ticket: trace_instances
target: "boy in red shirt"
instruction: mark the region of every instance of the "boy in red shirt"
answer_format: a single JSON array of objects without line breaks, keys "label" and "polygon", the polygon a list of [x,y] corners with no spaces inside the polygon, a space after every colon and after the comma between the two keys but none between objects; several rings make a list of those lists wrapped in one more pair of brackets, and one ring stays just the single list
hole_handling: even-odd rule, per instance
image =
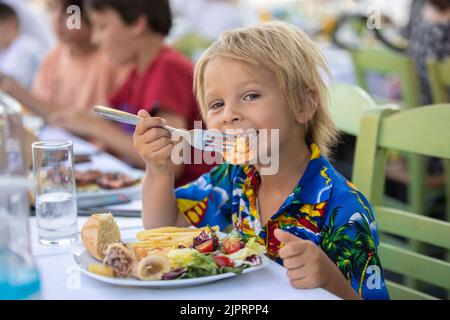
[{"label": "boy in red shirt", "polygon": [[[122,65],[133,64],[134,68],[122,87],[110,97],[109,103],[116,108],[136,114],[139,109],[145,109],[153,116],[164,118],[172,127],[189,129],[193,127],[195,120],[201,120],[193,93],[193,66],[189,60],[173,49],[165,45],[164,41],[170,30],[172,23],[170,8],[167,0],[150,1],[88,0],[89,16],[93,26],[93,39],[115,63]],[[144,167],[144,163],[135,150],[132,139],[133,128],[118,125],[101,119],[93,114],[77,113],[68,115],[60,115],[54,118],[55,123],[92,137],[97,140],[113,153],[137,166]],[[204,165],[176,165],[174,177],[177,185],[184,184],[210,169]]]}]

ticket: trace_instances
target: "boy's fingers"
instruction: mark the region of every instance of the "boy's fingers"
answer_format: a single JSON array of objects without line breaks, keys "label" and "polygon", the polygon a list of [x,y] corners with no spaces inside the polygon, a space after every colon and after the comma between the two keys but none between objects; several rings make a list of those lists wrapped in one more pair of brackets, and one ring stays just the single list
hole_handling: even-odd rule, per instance
[{"label": "boy's fingers", "polygon": [[148,129],[155,127],[162,127],[166,124],[166,120],[161,118],[148,116],[149,117],[144,118],[140,120],[136,127],[135,132],[136,134],[141,135],[145,133]]},{"label": "boy's fingers", "polygon": [[281,242],[286,244],[290,242],[294,241],[303,240],[298,237],[288,232],[284,231],[280,229],[276,229],[274,232],[275,237]]},{"label": "boy's fingers", "polygon": [[283,260],[283,266],[287,269],[295,269],[302,268],[305,264],[303,260],[296,257],[291,257],[293,258],[287,258]]},{"label": "boy's fingers", "polygon": [[284,260],[290,258],[295,257],[296,259],[300,259],[300,257],[305,250],[307,245],[306,241],[297,241],[286,244],[285,246],[284,246],[279,250],[279,254],[280,258]]},{"label": "boy's fingers", "polygon": [[154,154],[155,158],[168,158],[170,157],[173,146],[170,144],[168,144],[156,151],[154,151]]},{"label": "boy's fingers", "polygon": [[151,143],[147,145],[149,151],[152,152],[156,152],[165,147],[168,145],[172,145],[172,143],[170,139],[166,137],[161,137],[155,140]]},{"label": "boy's fingers", "polygon": [[150,114],[145,109],[141,109],[139,110],[137,115],[140,117],[145,118],[150,117]]},{"label": "boy's fingers", "polygon": [[289,270],[287,272],[287,277],[292,281],[296,280],[300,280],[306,278],[306,271],[301,268],[297,268],[299,269]]},{"label": "boy's fingers", "polygon": [[160,128],[155,127],[157,128],[151,128],[141,135],[140,140],[141,141],[146,144],[151,143],[156,140],[162,137],[167,137],[165,138],[171,139],[171,135],[170,134],[167,130]]},{"label": "boy's fingers", "polygon": [[309,278],[308,277],[304,277],[304,278],[294,280],[290,280],[290,282],[291,286],[297,289],[310,289],[315,287],[311,282]]}]

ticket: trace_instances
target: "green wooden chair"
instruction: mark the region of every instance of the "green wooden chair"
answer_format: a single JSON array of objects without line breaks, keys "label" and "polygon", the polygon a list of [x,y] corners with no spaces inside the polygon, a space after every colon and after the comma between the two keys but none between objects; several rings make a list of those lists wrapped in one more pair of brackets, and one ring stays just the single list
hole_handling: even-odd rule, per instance
[{"label": "green wooden chair", "polygon": [[[429,81],[432,93],[433,101],[434,104],[442,103],[446,103],[450,102],[450,97],[448,93],[450,86],[450,58],[448,58],[440,62],[432,60],[427,61],[427,65]],[[443,161],[444,171],[446,186],[445,196],[446,198],[446,205],[447,221],[450,221],[450,161]],[[450,253],[449,255],[449,261],[450,259]]]},{"label": "green wooden chair", "polygon": [[450,88],[450,57],[440,62],[432,60],[427,61],[428,75],[433,98],[433,103],[446,103],[450,101],[450,98],[448,94],[448,88]]},{"label": "green wooden chair", "polygon": [[366,78],[369,73],[373,73],[385,75],[393,75],[400,79],[403,99],[399,104],[405,109],[413,108],[421,105],[420,84],[414,61],[405,55],[389,50],[382,48],[364,48],[350,51],[356,78],[358,85],[370,93]]},{"label": "green wooden chair", "polygon": [[[329,109],[335,123],[340,132],[357,137],[362,116],[365,111],[375,109],[384,108],[399,109],[398,105],[391,104],[379,106],[366,91],[359,87],[351,84],[334,82],[328,86],[329,96]],[[399,208],[406,209],[408,206],[397,200],[389,197],[385,197],[385,203]]]},{"label": "green wooden chair", "polygon": [[[415,63],[412,59],[403,54],[379,47],[374,48],[366,48],[350,51],[351,55],[355,74],[358,84],[366,91],[370,93],[366,79],[368,74],[371,73],[396,76],[401,81],[402,101],[397,103],[404,109],[409,109],[417,107],[421,105],[420,84]],[[406,158],[408,166],[409,178],[407,201],[410,210],[423,214],[427,211],[427,196],[430,192],[426,185],[427,172],[426,171],[426,158],[418,155],[413,155],[408,154],[402,155]],[[396,202],[399,208],[403,208],[400,202]],[[382,102],[377,101],[378,105]]]},{"label": "green wooden chair", "polygon": [[[368,110],[363,116],[357,142],[353,176],[353,182],[360,191],[364,193],[372,204],[380,233],[385,233],[438,246],[446,250],[450,250],[450,223],[420,215],[416,213],[390,208],[383,205],[385,171],[388,150],[396,150],[446,159],[450,159],[450,104],[444,104],[424,107],[401,112],[395,110],[383,109]],[[450,263],[446,261],[381,241],[379,251],[382,264],[385,270],[389,270],[414,279],[450,290]],[[393,299],[431,299],[435,297],[402,284],[387,281],[388,288]]]},{"label": "green wooden chair", "polygon": [[[400,107],[394,104],[379,106],[376,103],[368,93],[361,88],[352,84],[335,82],[330,84],[328,87],[329,95],[329,109],[335,123],[340,132],[359,138],[358,135],[363,114],[368,110],[372,110],[385,108],[398,110]],[[383,205],[392,206],[396,208],[408,209],[408,206],[396,199],[384,195],[383,201]],[[399,243],[394,237],[386,237],[386,240],[392,243]]]},{"label": "green wooden chair", "polygon": [[329,109],[338,129],[342,132],[355,136],[358,136],[360,122],[363,114],[366,110],[378,108],[377,104],[369,95],[366,91],[357,86],[345,83],[331,83],[328,88],[329,94]]}]

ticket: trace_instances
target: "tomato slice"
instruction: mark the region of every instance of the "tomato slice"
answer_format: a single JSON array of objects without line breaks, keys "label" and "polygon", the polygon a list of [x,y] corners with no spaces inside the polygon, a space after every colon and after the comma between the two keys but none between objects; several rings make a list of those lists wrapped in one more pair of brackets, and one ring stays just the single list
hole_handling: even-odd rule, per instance
[{"label": "tomato slice", "polygon": [[219,267],[234,267],[234,263],[233,260],[226,256],[214,256],[214,259],[216,263]]},{"label": "tomato slice", "polygon": [[241,248],[241,243],[239,239],[234,237],[231,237],[223,239],[222,244],[222,246],[224,250],[227,254],[230,254],[239,251]]},{"label": "tomato slice", "polygon": [[213,240],[208,240],[200,244],[195,247],[200,253],[208,253],[213,251],[214,247],[214,245]]}]

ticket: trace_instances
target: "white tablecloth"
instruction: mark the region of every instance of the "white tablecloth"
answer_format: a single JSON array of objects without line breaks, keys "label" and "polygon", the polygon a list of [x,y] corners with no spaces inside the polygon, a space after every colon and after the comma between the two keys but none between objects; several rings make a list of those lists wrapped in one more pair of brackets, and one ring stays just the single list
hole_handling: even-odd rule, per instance
[{"label": "white tablecloth", "polygon": [[[337,297],[323,289],[301,290],[292,288],[286,275],[286,269],[274,262],[270,264],[264,269],[204,285],[186,288],[168,289],[155,289],[131,287],[121,287],[108,284],[92,279],[82,274],[77,268],[71,258],[71,246],[61,247],[47,247],[39,244],[38,239],[36,219],[31,217],[30,225],[32,252],[40,272],[42,291],[41,295],[43,299],[163,299],[186,300],[206,300],[219,299],[228,300],[259,299],[263,300],[274,299],[284,300],[293,299],[337,299]],[[40,133],[40,139],[53,139],[66,138],[74,141],[74,153],[96,153],[96,148],[87,142],[72,136],[59,129],[47,129]],[[133,238],[138,231],[143,229],[140,218],[116,218],[122,233],[122,239]],[[128,166],[110,155],[104,154],[98,154],[93,157],[93,164],[101,164],[103,168],[131,170]],[[128,204],[117,206],[124,209],[140,209],[140,200]],[[78,221],[78,231],[87,218],[79,216]]]},{"label": "white tablecloth", "polygon": [[[186,288],[166,289],[156,289],[132,287],[123,287],[111,285],[92,279],[80,273],[71,258],[71,245],[63,248],[53,248],[40,245],[38,241],[36,221],[32,217],[31,222],[32,248],[34,257],[40,272],[42,290],[41,295],[43,299],[97,299],[104,300],[118,299],[193,300],[211,300],[215,299],[228,300],[267,300],[271,299],[280,300],[337,299],[337,297],[323,289],[299,290],[291,287],[283,267],[274,262],[270,263],[266,268],[251,273],[245,274],[204,285]],[[122,238],[128,238],[133,237],[137,231],[142,229],[140,218],[116,218],[122,231]],[[78,225],[80,229],[86,218],[79,217]]]}]

